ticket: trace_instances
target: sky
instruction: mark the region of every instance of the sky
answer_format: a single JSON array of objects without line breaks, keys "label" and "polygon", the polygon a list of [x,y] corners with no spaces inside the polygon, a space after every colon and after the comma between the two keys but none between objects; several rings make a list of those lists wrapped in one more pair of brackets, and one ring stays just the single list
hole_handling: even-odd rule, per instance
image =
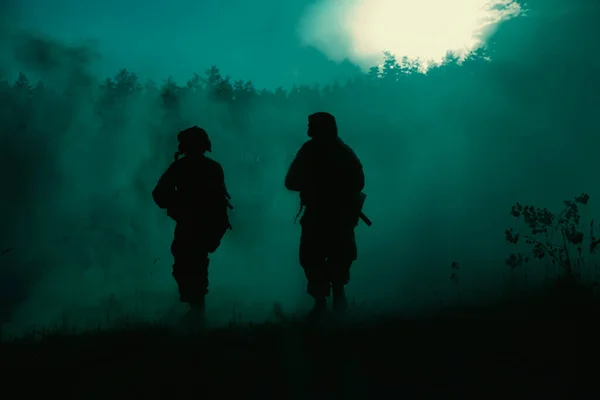
[{"label": "sky", "polygon": [[[499,21],[518,14],[520,7],[512,0],[469,0],[441,2],[434,0],[419,1],[365,0],[292,0],[283,2],[272,0],[245,1],[241,0],[173,0],[167,4],[157,0],[110,0],[99,2],[81,2],[73,0],[25,0],[14,3],[13,12],[21,28],[39,31],[70,44],[93,43],[101,58],[94,66],[98,75],[111,75],[120,68],[128,68],[143,78],[165,80],[167,75],[184,82],[195,72],[201,73],[213,64],[236,79],[251,79],[257,86],[272,88],[281,85],[325,83],[334,80],[344,81],[355,74],[358,68],[367,68],[379,62],[385,49],[401,55],[440,58],[449,48],[464,53],[464,48],[471,48],[493,29]],[[502,5],[501,11],[490,9],[490,5]]]},{"label": "sky", "polygon": [[113,0],[90,2],[71,0],[22,0],[17,5],[21,26],[40,31],[71,43],[94,41],[103,58],[96,66],[100,75],[114,74],[120,68],[128,68],[141,76],[161,80],[171,75],[177,80],[185,81],[195,72],[201,73],[213,64],[219,66],[224,73],[236,78],[251,79],[260,87],[272,87],[297,83],[313,83],[351,75],[356,69],[350,65],[340,66],[318,51],[304,45],[299,38],[297,29],[298,21],[308,0],[292,0],[284,2],[273,0],[246,1],[242,0],[175,0],[167,2],[156,0]]},{"label": "sky", "polygon": [[[8,318],[17,332],[67,317],[82,322],[120,306],[122,314],[151,317],[179,306],[171,270],[172,222],[152,203],[150,191],[172,158],[178,124],[166,118],[158,100],[150,97],[120,105],[123,115],[106,124],[97,117],[98,81],[124,68],[159,81],[171,76],[181,83],[213,64],[234,78],[252,79],[259,88],[341,80],[378,63],[381,51],[427,59],[444,57],[446,46],[462,55],[475,46],[486,43],[492,61],[474,75],[443,72],[409,76],[402,85],[335,97],[328,107],[338,119],[341,134],[362,159],[367,177],[366,213],[374,222],[373,227],[358,226],[359,256],[349,288],[350,295],[373,308],[420,306],[456,301],[456,292],[449,279],[451,261],[461,263],[461,287],[465,298],[500,290],[506,277],[504,229],[514,222],[507,213],[516,200],[557,209],[563,201],[584,191],[597,198],[598,107],[600,90],[597,25],[598,5],[592,0],[529,0],[534,9],[523,16],[513,3],[498,0],[482,10],[483,0],[432,1],[361,0],[274,3],[266,1],[196,2],[177,0],[167,3],[115,0],[87,4],[73,1],[0,0],[0,75],[24,69],[37,74],[63,97],[56,103],[37,102],[29,120],[17,123],[11,107],[0,107],[0,180],[8,186],[22,183],[0,197],[3,223],[0,227],[0,245],[15,250],[1,255],[0,294],[13,296],[0,306],[0,320]],[[298,227],[292,223],[298,207],[298,195],[284,191],[283,178],[296,149],[306,140],[306,116],[321,109],[309,100],[255,107],[234,130],[227,109],[204,98],[182,102],[180,115],[188,123],[205,127],[213,141],[213,157],[223,164],[233,203],[232,230],[212,258],[209,314],[226,323],[234,310],[263,320],[277,300],[288,311],[310,306],[303,275],[297,261]],[[86,52],[73,51],[77,44],[86,44]]]}]

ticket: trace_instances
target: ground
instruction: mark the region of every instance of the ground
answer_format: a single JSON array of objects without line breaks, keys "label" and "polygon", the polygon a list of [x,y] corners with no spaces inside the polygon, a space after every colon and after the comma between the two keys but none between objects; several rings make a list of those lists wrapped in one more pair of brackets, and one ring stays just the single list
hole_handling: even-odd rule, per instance
[{"label": "ground", "polygon": [[116,395],[146,398],[180,398],[184,396],[266,398],[291,399],[359,399],[395,396],[407,398],[488,398],[494,394],[522,398],[590,398],[583,375],[583,371],[593,372],[596,363],[590,354],[594,341],[588,340],[600,330],[594,323],[600,314],[592,299],[586,304],[545,298],[521,299],[492,306],[475,306],[439,311],[432,315],[409,319],[398,316],[338,319],[331,317],[319,323],[296,320],[191,332],[160,326],[134,325],[112,330],[73,335],[58,332],[1,342],[0,350],[5,388],[12,385],[23,394],[59,395],[63,398],[93,399]]}]

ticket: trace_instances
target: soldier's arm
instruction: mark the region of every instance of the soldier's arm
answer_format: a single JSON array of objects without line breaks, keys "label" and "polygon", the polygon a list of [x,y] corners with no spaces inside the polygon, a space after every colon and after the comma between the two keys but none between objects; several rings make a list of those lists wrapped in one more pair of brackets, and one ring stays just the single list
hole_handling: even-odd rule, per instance
[{"label": "soldier's arm", "polygon": [[223,194],[224,196],[229,197],[225,181],[224,172],[222,167],[219,163],[219,165],[217,169],[217,181],[220,188],[222,188]]},{"label": "soldier's arm", "polygon": [[160,178],[157,184],[152,193],[153,198],[158,207],[162,209],[165,209],[173,206],[177,194],[176,189],[176,176],[174,162],[163,174]]},{"label": "soldier's arm", "polygon": [[304,186],[304,182],[306,174],[307,154],[307,148],[306,143],[298,152],[293,161],[287,173],[285,180],[285,186],[288,190],[293,191],[301,191],[305,185]]},{"label": "soldier's arm", "polygon": [[363,166],[359,159],[357,157],[356,160],[356,173],[355,177],[356,191],[361,192],[364,190],[365,184],[365,178]]},{"label": "soldier's arm", "polygon": [[351,182],[351,190],[354,192],[363,192],[365,185],[365,178],[363,166],[360,160],[356,155],[353,150],[350,149],[352,164],[351,168],[352,174],[350,184]]}]

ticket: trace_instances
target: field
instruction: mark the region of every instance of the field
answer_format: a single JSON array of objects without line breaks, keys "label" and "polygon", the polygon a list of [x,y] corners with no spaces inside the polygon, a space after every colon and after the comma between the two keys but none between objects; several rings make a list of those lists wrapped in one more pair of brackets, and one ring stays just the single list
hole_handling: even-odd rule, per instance
[{"label": "field", "polygon": [[203,330],[184,330],[166,326],[126,324],[119,328],[74,334],[57,331],[33,334],[29,337],[2,342],[1,348],[5,386],[16,385],[21,393],[56,395],[66,398],[104,399],[108,396],[151,398],[178,398],[183,396],[312,399],[327,398],[346,399],[395,396],[407,398],[486,398],[492,395],[520,397],[586,398],[584,383],[594,383],[581,377],[583,368],[593,373],[593,338],[600,330],[594,323],[599,314],[594,298],[576,295],[553,291],[535,298],[520,298],[492,306],[440,310],[434,314],[411,319],[400,316],[363,316],[351,311],[343,317],[331,315],[321,321],[308,321],[304,318],[288,319],[282,314],[278,322]]}]

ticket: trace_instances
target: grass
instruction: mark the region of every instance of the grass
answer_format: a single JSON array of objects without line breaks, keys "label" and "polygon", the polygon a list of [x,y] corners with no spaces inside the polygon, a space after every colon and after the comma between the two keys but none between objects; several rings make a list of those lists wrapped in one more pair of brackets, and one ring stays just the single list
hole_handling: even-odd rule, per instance
[{"label": "grass", "polygon": [[[513,271],[532,261],[556,268],[549,276],[547,290],[528,295],[516,295],[493,304],[467,305],[463,304],[411,319],[398,315],[365,316],[353,309],[343,318],[331,316],[317,323],[284,315],[279,306],[274,307],[275,322],[242,325],[234,322],[227,328],[188,331],[165,325],[126,323],[116,328],[74,333],[59,329],[0,342],[0,362],[5,393],[16,389],[20,395],[45,393],[63,398],[103,399],[109,396],[148,398],[179,398],[185,396],[297,399],[434,398],[496,398],[508,396],[522,398],[589,398],[594,380],[583,375],[595,376],[597,338],[600,333],[600,302],[597,295],[598,266],[593,257],[600,246],[591,221],[587,238],[583,232],[578,209],[590,199],[585,194],[565,203],[562,213],[552,213],[546,209],[516,204],[510,213],[516,218],[523,219],[529,231],[521,235],[511,228],[505,232],[507,241],[516,246],[523,237],[529,252],[512,254],[505,262]],[[453,261],[450,279],[460,300],[460,266]]]},{"label": "grass", "polygon": [[595,299],[586,304],[577,303],[582,297],[565,296],[562,292],[553,291],[540,297],[515,299],[501,304],[441,310],[433,315],[408,320],[399,316],[387,316],[339,319],[333,317],[319,323],[310,323],[300,319],[249,325],[232,325],[226,328],[190,332],[159,325],[129,324],[120,328],[75,334],[57,331],[1,342],[0,348],[3,377],[16,376],[16,370],[28,369],[26,376],[31,385],[7,379],[20,387],[20,393],[39,390],[42,383],[46,394],[91,399],[115,395],[151,398],[178,397],[197,394],[212,397],[230,395],[251,398],[362,398],[402,394],[411,398],[478,395],[484,397],[497,392],[519,396],[532,395],[576,398],[571,391],[582,388],[578,381],[578,372],[585,360],[582,356],[582,343],[600,330],[592,323],[600,314]]}]

